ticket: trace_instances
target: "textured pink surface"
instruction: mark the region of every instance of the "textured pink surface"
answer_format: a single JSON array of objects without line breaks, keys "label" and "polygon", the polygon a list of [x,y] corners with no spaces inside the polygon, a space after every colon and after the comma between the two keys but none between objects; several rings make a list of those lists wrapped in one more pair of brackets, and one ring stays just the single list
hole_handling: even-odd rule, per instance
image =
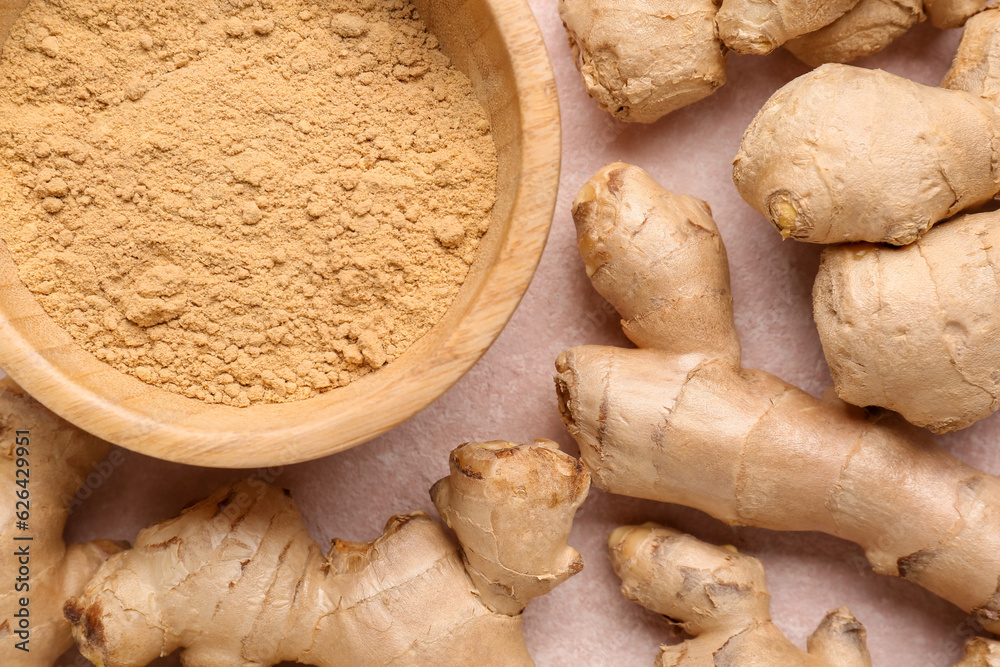
[{"label": "textured pink surface", "polygon": [[[583,343],[626,344],[614,318],[602,316],[602,300],[591,290],[578,258],[569,207],[579,185],[603,164],[618,158],[644,166],[668,187],[709,201],[729,248],[738,323],[746,366],[765,369],[818,395],[830,381],[811,317],[810,291],[819,249],[779,239],[778,234],[740,199],[730,179],[730,163],[747,123],[772,92],[807,69],[783,50],[768,57],[731,57],[728,83],[718,94],[650,126],[627,126],[612,119],[588,99],[573,65],[553,0],[531,0],[553,57],[562,105],[565,143],[562,188],[550,241],[534,283],[507,329],[479,364],[436,404],[390,433],[366,445],[326,459],[274,471],[299,501],[314,537],[324,542],[336,536],[354,540],[373,539],[391,514],[419,509],[434,513],[426,489],[447,471],[447,452],[462,441],[503,438],[521,442],[544,436],[577,453],[559,420],[551,378],[555,358],[564,348]],[[585,555],[586,570],[528,608],[524,624],[532,652],[539,666],[600,665],[651,666],[660,642],[672,642],[669,623],[622,598],[604,552],[605,535],[618,524],[652,520],[667,522],[707,540],[730,543],[762,559],[768,570],[775,622],[801,647],[826,610],[846,603],[866,626],[875,664],[888,667],[934,667],[954,664],[960,654],[963,613],[915,585],[871,573],[858,547],[827,536],[729,528],[697,511],[594,492],[579,512],[571,543]],[[71,519],[70,538],[132,538],[138,529],[246,472],[190,468],[126,453],[123,462]],[[923,24],[883,54],[863,62],[933,85],[944,73],[957,44],[958,32],[941,33]],[[1000,475],[1000,416],[996,415],[960,433],[938,440],[965,461]]]}]

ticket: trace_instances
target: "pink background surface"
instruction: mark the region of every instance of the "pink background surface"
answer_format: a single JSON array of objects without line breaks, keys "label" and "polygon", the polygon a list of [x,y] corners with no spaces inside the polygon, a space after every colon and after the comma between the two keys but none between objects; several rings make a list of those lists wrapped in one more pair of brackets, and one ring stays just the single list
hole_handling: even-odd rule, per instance
[{"label": "pink background surface", "polygon": [[[447,452],[462,441],[501,438],[523,442],[539,437],[553,438],[574,455],[578,450],[560,423],[552,381],[554,359],[564,348],[583,343],[627,344],[615,321],[600,321],[601,298],[591,290],[578,257],[569,206],[579,186],[604,163],[620,158],[646,168],[667,187],[709,201],[730,252],[737,324],[744,344],[744,365],[768,370],[818,396],[830,381],[811,316],[810,291],[820,249],[780,239],[777,233],[740,199],[730,179],[730,165],[746,125],[773,91],[808,69],[783,50],[766,57],[730,57],[729,83],[714,96],[647,127],[616,122],[588,98],[570,56],[554,0],[530,0],[552,55],[562,107],[564,138],[562,185],[550,240],[534,282],[506,330],[477,366],[435,405],[383,437],[343,454],[279,470],[278,482],[293,491],[314,537],[324,544],[333,537],[364,541],[376,537],[390,515],[420,509],[436,515],[426,490],[447,471]],[[866,626],[875,664],[890,667],[935,667],[953,664],[960,656],[964,613],[913,584],[872,574],[859,547],[828,536],[729,528],[697,511],[610,495],[594,490],[578,514],[571,543],[584,554],[586,570],[528,608],[523,619],[530,649],[539,666],[590,665],[651,666],[660,642],[672,643],[672,629],[663,619],[622,598],[604,552],[606,533],[620,524],[653,520],[668,523],[709,541],[731,543],[765,562],[777,625],[800,647],[828,609],[846,604]],[[72,517],[68,536],[76,541],[100,537],[131,539],[142,526],[179,511],[186,503],[247,472],[184,467],[126,452],[123,463]],[[942,33],[922,24],[882,54],[862,62],[935,86],[946,70],[958,42],[958,31]],[[1000,414],[938,441],[966,462],[1000,475]],[[156,664],[178,664],[174,658]]]}]

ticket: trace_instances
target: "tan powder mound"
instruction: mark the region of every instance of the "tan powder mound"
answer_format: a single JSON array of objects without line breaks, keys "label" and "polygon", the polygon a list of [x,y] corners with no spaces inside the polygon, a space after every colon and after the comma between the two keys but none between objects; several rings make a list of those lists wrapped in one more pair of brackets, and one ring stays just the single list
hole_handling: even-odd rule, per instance
[{"label": "tan powder mound", "polygon": [[15,258],[22,278],[46,310],[78,343],[118,369],[164,389],[216,403],[238,405],[303,399],[348,382],[395,359],[440,319],[458,292],[489,222],[496,184],[496,156],[488,122],[466,78],[450,65],[412,7],[398,0],[282,0],[179,0],[172,2],[65,0],[56,4],[34,1],[13,27],[0,67],[0,234]]}]

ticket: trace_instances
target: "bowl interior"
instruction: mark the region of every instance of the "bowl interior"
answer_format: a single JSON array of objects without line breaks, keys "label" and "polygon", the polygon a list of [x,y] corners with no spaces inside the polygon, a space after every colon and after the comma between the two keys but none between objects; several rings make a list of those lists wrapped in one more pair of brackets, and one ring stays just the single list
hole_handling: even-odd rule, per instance
[{"label": "bowl interior", "polygon": [[[250,467],[291,463],[326,455],[371,439],[426,407],[464,374],[496,338],[527,288],[544,246],[555,203],[559,168],[559,118],[552,72],[538,27],[525,0],[415,0],[416,6],[454,64],[468,76],[491,121],[499,162],[497,197],[490,229],[480,243],[478,255],[457,297],[443,319],[396,361],[348,385],[302,401],[237,408],[210,404],[163,390],[120,372],[85,351],[48,316],[20,280],[6,245],[0,242],[0,366],[37,399],[64,418],[106,440],[152,456],[191,464],[226,467]],[[0,46],[14,20],[29,0],[0,0]]]}]

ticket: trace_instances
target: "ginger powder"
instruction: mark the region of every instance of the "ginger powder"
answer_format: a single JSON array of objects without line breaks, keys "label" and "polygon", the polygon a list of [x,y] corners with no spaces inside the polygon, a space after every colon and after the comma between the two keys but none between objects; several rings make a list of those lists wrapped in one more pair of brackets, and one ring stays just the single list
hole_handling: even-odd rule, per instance
[{"label": "ginger powder", "polygon": [[466,77],[452,67],[412,6],[400,0],[172,0],[33,0],[13,27],[0,59],[0,231],[23,279],[45,309],[81,346],[121,371],[178,394],[236,406],[303,399],[344,384],[397,358],[444,315],[466,276],[494,204],[497,161],[488,121]]}]

